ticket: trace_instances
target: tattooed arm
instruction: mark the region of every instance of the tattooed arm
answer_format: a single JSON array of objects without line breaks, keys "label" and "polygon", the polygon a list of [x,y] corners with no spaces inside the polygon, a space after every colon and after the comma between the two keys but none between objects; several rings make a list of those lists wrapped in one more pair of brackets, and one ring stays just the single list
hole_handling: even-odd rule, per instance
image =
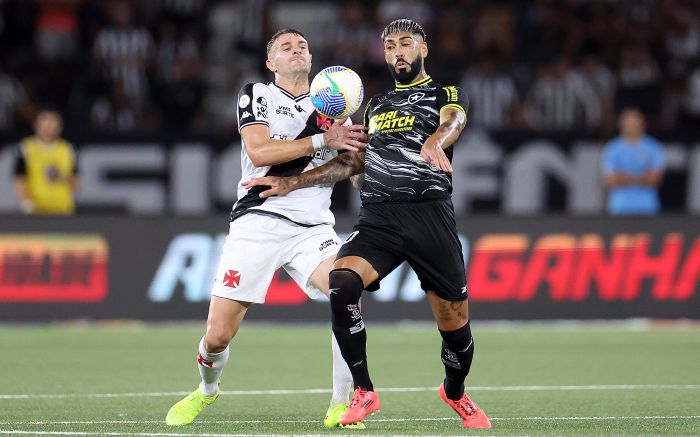
[{"label": "tattooed arm", "polygon": [[455,143],[464,128],[466,124],[466,115],[464,111],[452,106],[442,108],[440,115],[440,125],[434,134],[427,138],[421,150],[421,156],[428,162],[435,165],[441,170],[447,172],[452,172],[452,166],[443,150]]},{"label": "tattooed arm", "polygon": [[246,188],[250,189],[256,186],[271,187],[259,194],[261,198],[284,195],[291,191],[316,185],[331,184],[349,178],[354,175],[361,174],[364,170],[364,152],[347,152],[339,155],[328,162],[314,169],[302,173],[296,176],[287,177],[265,176],[267,177],[254,178],[241,184]]}]

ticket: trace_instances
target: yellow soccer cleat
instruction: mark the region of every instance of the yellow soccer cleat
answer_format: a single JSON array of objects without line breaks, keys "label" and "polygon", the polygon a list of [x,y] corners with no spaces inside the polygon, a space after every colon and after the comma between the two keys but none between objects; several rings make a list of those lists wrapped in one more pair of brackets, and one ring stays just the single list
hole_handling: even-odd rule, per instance
[{"label": "yellow soccer cleat", "polygon": [[217,387],[217,393],[213,396],[205,396],[198,387],[195,391],[172,406],[168,412],[166,418],[166,424],[170,426],[180,426],[192,423],[199,414],[203,411],[205,407],[214,403],[220,395],[220,391]]},{"label": "yellow soccer cleat", "polygon": [[331,429],[339,427],[347,429],[365,429],[364,423],[360,422],[347,425],[340,425],[340,418],[344,415],[348,408],[348,404],[344,403],[340,403],[329,406],[323,423],[325,427]]}]

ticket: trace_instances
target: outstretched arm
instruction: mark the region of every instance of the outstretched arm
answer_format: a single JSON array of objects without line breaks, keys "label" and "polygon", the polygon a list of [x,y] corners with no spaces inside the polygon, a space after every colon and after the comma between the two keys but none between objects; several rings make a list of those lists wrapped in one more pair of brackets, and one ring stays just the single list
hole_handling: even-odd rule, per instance
[{"label": "outstretched arm", "polygon": [[260,198],[266,198],[272,196],[284,195],[291,191],[316,185],[331,184],[351,177],[364,171],[364,159],[365,155],[364,151],[343,153],[326,163],[314,169],[304,172],[297,176],[285,177],[268,176],[252,179],[241,184],[249,190],[255,186],[269,186],[269,189],[260,193]]},{"label": "outstretched arm", "polygon": [[467,117],[464,111],[460,108],[456,108],[452,106],[446,106],[440,112],[440,125],[434,134],[427,138],[421,150],[421,155],[427,162],[435,165],[441,170],[447,172],[452,172],[452,166],[443,150],[456,142],[465,126]]}]

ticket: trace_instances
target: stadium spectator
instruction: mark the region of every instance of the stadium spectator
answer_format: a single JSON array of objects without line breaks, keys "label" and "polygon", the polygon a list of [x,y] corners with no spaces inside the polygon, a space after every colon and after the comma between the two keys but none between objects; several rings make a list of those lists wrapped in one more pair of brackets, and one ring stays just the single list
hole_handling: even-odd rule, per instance
[{"label": "stadium spectator", "polygon": [[660,206],[657,189],[662,179],[664,164],[663,149],[657,140],[645,134],[645,118],[640,110],[633,108],[627,108],[620,113],[619,122],[620,136],[616,137],[605,146],[603,158],[603,169],[604,185],[609,189],[607,207],[608,213],[612,215],[651,215],[659,212]]},{"label": "stadium spectator", "polygon": [[530,127],[535,130],[542,131],[561,131],[573,129],[577,126],[585,126],[589,131],[598,127],[601,119],[601,106],[599,98],[592,85],[583,75],[571,68],[569,60],[564,57],[560,57],[550,64],[542,68],[541,73],[530,90],[525,102],[525,117]]},{"label": "stadium spectator", "polygon": [[8,131],[16,127],[17,115],[22,119],[28,120],[31,118],[32,107],[21,84],[13,77],[5,73],[0,66],[0,131]]},{"label": "stadium spectator", "polygon": [[648,116],[657,116],[660,110],[661,96],[661,71],[659,65],[646,44],[633,42],[623,46],[620,56],[620,62],[617,73],[618,77],[618,91],[616,97],[616,108],[636,107]]},{"label": "stadium spectator", "polygon": [[515,122],[519,108],[519,98],[514,79],[508,73],[500,71],[496,51],[489,51],[482,54],[478,59],[476,66],[470,68],[462,79],[461,86],[469,98],[471,110],[470,125],[476,126],[495,131],[501,130],[511,127]]},{"label": "stadium spectator", "polygon": [[54,110],[43,109],[38,112],[34,126],[34,135],[23,139],[20,145],[15,167],[15,189],[21,211],[26,214],[47,214],[66,215],[73,214],[75,210],[74,192],[77,188],[77,163],[75,153],[71,144],[61,137],[62,127],[62,116]]},{"label": "stadium spectator", "polygon": [[133,11],[130,3],[123,1],[115,1],[109,8],[111,24],[103,29],[98,33],[93,46],[93,55],[95,64],[103,77],[110,82],[119,83],[123,89],[131,98],[140,102],[146,99],[149,90],[147,78],[147,70],[151,63],[154,53],[154,42],[147,28],[133,25]]}]

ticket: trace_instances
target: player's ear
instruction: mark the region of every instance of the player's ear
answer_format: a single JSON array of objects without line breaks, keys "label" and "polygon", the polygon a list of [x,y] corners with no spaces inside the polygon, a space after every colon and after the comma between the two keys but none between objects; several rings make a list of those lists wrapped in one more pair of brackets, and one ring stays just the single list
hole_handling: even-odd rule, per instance
[{"label": "player's ear", "polygon": [[268,69],[274,73],[276,72],[276,70],[274,64],[272,60],[268,58],[266,61],[266,65]]},{"label": "player's ear", "polygon": [[420,48],[423,58],[427,58],[428,54],[428,47],[426,42],[424,41],[420,43]]}]

